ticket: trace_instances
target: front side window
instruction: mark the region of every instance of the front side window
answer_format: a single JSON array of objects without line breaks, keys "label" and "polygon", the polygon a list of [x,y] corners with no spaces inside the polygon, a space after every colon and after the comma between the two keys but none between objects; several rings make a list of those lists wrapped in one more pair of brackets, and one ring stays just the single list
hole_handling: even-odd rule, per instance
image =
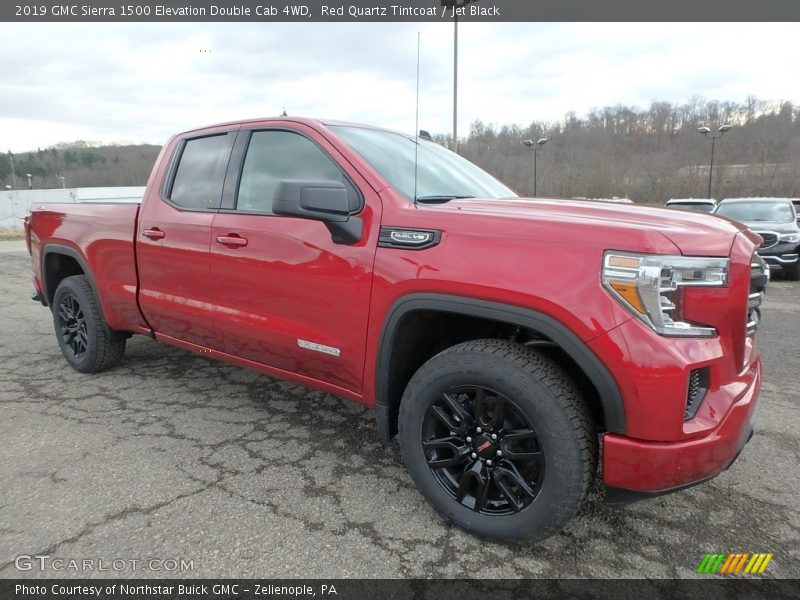
[{"label": "front side window", "polygon": [[225,175],[232,144],[232,135],[222,134],[186,140],[168,197],[173,203],[183,208],[196,209],[219,208]]},{"label": "front side window", "polygon": [[278,183],[283,180],[339,181],[344,183],[349,193],[356,193],[336,164],[313,142],[299,133],[277,131],[257,131],[252,134],[243,166],[237,198],[236,209],[240,211],[273,214],[272,208],[273,200]]}]

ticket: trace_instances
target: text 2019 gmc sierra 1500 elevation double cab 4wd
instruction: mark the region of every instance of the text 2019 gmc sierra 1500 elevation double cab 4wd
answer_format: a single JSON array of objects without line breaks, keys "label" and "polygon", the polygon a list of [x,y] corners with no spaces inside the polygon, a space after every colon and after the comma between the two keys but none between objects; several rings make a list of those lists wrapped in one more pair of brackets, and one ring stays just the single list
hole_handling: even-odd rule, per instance
[{"label": "text 2019 gmc sierra 1500 elevation double cab 4wd", "polygon": [[378,432],[387,441],[397,434],[406,465],[419,490],[443,516],[471,532],[497,540],[541,539],[557,531],[576,513],[599,472],[611,502],[678,489],[716,475],[730,465],[751,435],[762,372],[754,335],[766,276],[755,251],[761,239],[737,224],[708,215],[583,201],[524,199],[469,162],[432,142],[372,127],[287,117],[229,123],[182,133],[166,143],[154,167],[141,205],[41,205],[33,207],[26,226],[34,273],[35,298],[51,308],[58,342],[67,361],[80,372],[97,372],[119,363],[130,334],[140,334],[335,394],[376,409]]}]

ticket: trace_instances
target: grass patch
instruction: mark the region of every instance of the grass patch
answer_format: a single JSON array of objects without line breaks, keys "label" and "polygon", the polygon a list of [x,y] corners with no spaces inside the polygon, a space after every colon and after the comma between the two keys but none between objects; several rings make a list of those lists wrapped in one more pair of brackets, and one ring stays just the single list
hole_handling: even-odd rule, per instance
[{"label": "grass patch", "polygon": [[0,241],[20,240],[24,239],[24,231],[21,229],[14,229],[12,230],[0,230]]}]

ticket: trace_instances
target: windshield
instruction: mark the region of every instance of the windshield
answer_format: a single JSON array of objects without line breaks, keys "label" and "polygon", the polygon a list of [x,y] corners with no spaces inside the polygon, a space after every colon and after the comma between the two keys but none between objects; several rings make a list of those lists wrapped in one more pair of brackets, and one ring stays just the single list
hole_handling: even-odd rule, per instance
[{"label": "windshield", "polygon": [[784,223],[793,221],[795,219],[790,202],[771,202],[755,201],[753,202],[739,202],[723,203],[718,206],[716,214],[738,221],[751,222],[767,222]]},{"label": "windshield", "polygon": [[[416,197],[421,200],[445,200],[453,198],[476,197],[494,199],[516,197],[515,193],[490,175],[469,161],[433,142],[420,140],[418,146]],[[410,199],[415,198],[415,138],[388,131],[346,126],[330,127],[367,162],[374,168],[391,184]]]}]

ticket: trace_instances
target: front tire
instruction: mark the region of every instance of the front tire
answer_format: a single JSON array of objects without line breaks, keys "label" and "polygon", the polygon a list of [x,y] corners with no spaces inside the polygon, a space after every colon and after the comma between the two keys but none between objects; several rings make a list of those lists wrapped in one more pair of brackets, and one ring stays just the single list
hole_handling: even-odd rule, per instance
[{"label": "front tire", "polygon": [[98,300],[85,274],[64,278],[56,289],[52,303],[55,332],[62,353],[70,365],[80,372],[91,373],[103,371],[116,365],[120,362],[124,352],[126,341],[125,335],[110,328],[103,317]]},{"label": "front tire", "polygon": [[560,366],[545,355],[513,342],[498,340],[478,340],[459,344],[431,358],[412,377],[402,398],[399,414],[399,438],[406,465],[417,487],[439,513],[459,527],[483,537],[504,542],[535,541],[551,536],[563,527],[581,507],[596,471],[596,439],[589,411],[573,382]]}]

